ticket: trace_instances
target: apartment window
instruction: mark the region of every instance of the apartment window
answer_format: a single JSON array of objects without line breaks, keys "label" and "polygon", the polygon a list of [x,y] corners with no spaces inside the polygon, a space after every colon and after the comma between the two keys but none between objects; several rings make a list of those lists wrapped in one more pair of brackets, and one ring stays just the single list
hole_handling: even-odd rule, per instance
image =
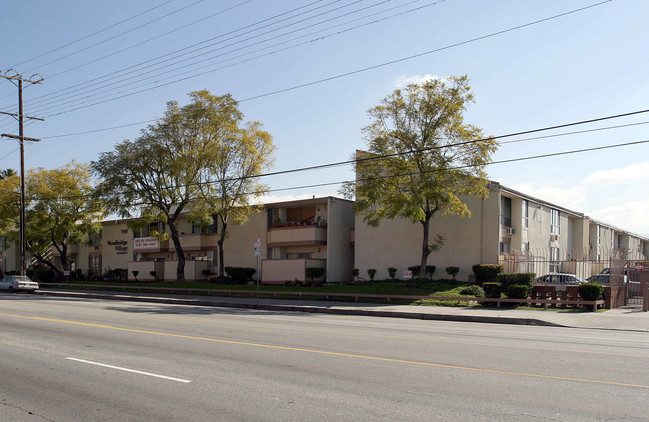
[{"label": "apartment window", "polygon": [[551,234],[559,235],[560,233],[560,214],[558,210],[552,209],[551,212]]},{"label": "apartment window", "polygon": [[530,251],[529,242],[522,242],[521,245],[521,252],[526,255],[529,254]]},{"label": "apartment window", "polygon": [[551,247],[550,250],[550,272],[559,272],[560,270],[560,253],[559,248],[555,247]]},{"label": "apartment window", "polygon": [[506,254],[510,253],[510,243],[500,242],[500,253]]},{"label": "apartment window", "polygon": [[102,232],[100,231],[97,233],[93,233],[89,235],[89,240],[88,242],[89,246],[97,246],[101,245],[102,236]]},{"label": "apartment window", "polygon": [[88,256],[89,261],[88,269],[89,275],[101,275],[102,273],[102,255],[100,254],[92,254]]},{"label": "apartment window", "polygon": [[501,197],[500,220],[500,226],[511,227],[511,198],[507,197]]},{"label": "apartment window", "polygon": [[524,228],[528,228],[529,226],[529,204],[527,200],[522,200],[522,227]]}]

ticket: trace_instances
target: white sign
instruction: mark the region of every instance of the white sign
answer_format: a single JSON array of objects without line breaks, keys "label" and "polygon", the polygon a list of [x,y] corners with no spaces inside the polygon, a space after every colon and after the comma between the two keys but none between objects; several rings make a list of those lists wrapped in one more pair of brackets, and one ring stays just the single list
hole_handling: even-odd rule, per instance
[{"label": "white sign", "polygon": [[407,279],[411,279],[412,277],[412,271],[410,270],[403,270],[402,274],[402,278]]},{"label": "white sign", "polygon": [[159,248],[160,246],[159,241],[157,238],[153,237],[144,237],[140,238],[135,238],[134,240],[134,244],[133,248],[134,250],[151,248]]},{"label": "white sign", "polygon": [[261,239],[257,238],[255,239],[254,240],[254,246],[255,256],[260,256],[261,244]]}]

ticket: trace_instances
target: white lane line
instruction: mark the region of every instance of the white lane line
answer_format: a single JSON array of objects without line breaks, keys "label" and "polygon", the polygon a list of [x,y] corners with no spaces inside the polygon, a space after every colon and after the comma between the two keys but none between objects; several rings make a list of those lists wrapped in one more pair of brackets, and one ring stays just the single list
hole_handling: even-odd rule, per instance
[{"label": "white lane line", "polygon": [[100,366],[120,370],[133,373],[155,377],[175,381],[185,383],[190,383],[192,380],[188,380],[177,378],[146,372],[127,368],[110,365],[81,359],[70,357],[66,357],[66,359],[98,366]]}]

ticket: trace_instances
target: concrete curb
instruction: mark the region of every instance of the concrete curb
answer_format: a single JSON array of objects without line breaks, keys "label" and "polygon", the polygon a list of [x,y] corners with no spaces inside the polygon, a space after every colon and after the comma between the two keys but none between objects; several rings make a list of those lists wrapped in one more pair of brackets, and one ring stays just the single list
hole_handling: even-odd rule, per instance
[{"label": "concrete curb", "polygon": [[276,311],[349,315],[429,320],[483,323],[563,327],[568,326],[533,318],[494,317],[474,315],[461,315],[377,310],[333,308],[329,307],[290,305],[253,303],[220,302],[216,300],[210,300],[175,298],[136,296],[123,295],[118,293],[114,294],[56,291],[40,291],[42,295],[65,297],[78,297],[113,300],[184,305],[234,308]]}]

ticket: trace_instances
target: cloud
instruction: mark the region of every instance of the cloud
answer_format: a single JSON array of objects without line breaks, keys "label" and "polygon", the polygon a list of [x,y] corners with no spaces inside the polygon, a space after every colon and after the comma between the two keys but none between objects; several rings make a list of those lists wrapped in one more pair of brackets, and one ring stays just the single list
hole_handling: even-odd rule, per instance
[{"label": "cloud", "polygon": [[418,75],[406,76],[405,74],[396,78],[393,85],[397,88],[401,88],[406,86],[410,84],[421,84],[429,80],[440,80],[445,81],[449,78],[429,74],[423,75]]},{"label": "cloud", "polygon": [[593,212],[589,214],[593,218],[613,225],[625,230],[628,230],[636,234],[640,233],[649,234],[649,219],[646,218],[646,211],[649,207],[649,199],[645,200],[635,200],[619,203]]},{"label": "cloud", "polygon": [[541,187],[535,187],[530,184],[515,184],[510,188],[520,192],[550,203],[578,212],[582,212],[588,199],[588,188],[585,186],[575,186],[571,188],[562,188],[551,185],[545,185]]},{"label": "cloud", "polygon": [[597,171],[588,176],[584,180],[585,183],[601,185],[621,184],[622,183],[645,181],[649,182],[649,162],[643,162],[616,169],[604,170]]}]

